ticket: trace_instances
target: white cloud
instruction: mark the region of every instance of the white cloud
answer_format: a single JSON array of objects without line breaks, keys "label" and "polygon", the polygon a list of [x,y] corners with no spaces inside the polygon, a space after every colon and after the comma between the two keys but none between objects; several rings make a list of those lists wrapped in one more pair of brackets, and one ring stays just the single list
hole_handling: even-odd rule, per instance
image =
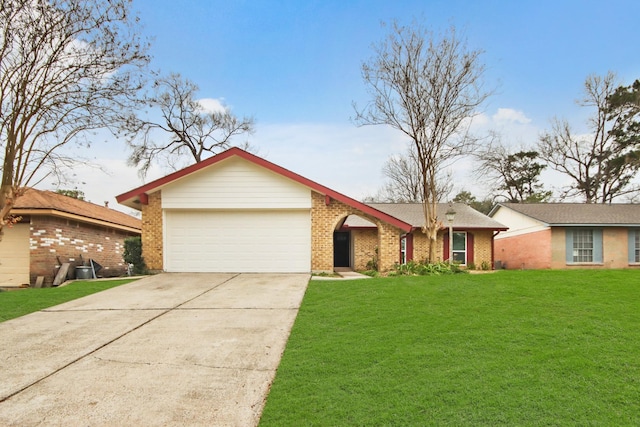
[{"label": "white cloud", "polygon": [[487,115],[483,113],[480,113],[471,118],[471,126],[478,127],[486,126],[490,123],[490,119]]},{"label": "white cloud", "polygon": [[522,124],[527,124],[531,122],[531,119],[527,118],[525,114],[521,111],[516,110],[508,108],[499,108],[492,118],[495,122],[500,123],[508,122]]},{"label": "white cloud", "polygon": [[211,98],[202,98],[197,101],[201,107],[204,112],[211,113],[215,113],[217,112],[222,113],[228,109],[223,105],[222,100]]}]

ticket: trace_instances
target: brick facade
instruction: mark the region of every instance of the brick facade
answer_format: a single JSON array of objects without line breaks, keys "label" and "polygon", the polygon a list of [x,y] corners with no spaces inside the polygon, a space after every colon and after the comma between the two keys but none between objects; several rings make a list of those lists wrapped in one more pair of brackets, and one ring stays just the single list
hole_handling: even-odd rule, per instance
[{"label": "brick facade", "polygon": [[[485,262],[492,266],[492,250],[493,230],[485,230],[479,229],[477,230],[463,230],[473,234],[473,262],[478,269]],[[420,262],[425,261],[428,257],[428,238],[419,230],[415,230],[413,239],[414,245],[413,259]],[[437,240],[435,254],[436,257],[435,262],[440,262],[448,258],[448,254],[444,254],[444,243],[443,239],[446,234],[448,237],[447,230],[440,230],[437,235]]]},{"label": "brick facade", "polygon": [[[552,233],[550,228],[548,229],[495,240],[495,257],[496,261],[500,261],[503,267],[507,269],[547,269],[551,268],[552,262]],[[566,265],[564,254],[564,236],[562,236],[562,262]]]},{"label": "brick facade", "polygon": [[[400,261],[400,238],[403,231],[368,215],[359,210],[334,199],[328,199],[322,194],[312,191],[311,228],[311,270],[315,272],[332,272],[334,268],[334,256],[333,235],[343,219],[350,215],[357,215],[375,224],[377,229],[351,229],[352,267],[356,270],[365,270],[367,263],[377,256],[379,271],[384,272],[390,270],[394,264]],[[163,231],[161,197],[161,190],[148,195],[148,204],[142,206],[142,236],[143,254],[147,267],[153,271],[163,271]],[[485,261],[491,264],[492,230],[478,230],[474,232],[474,261],[478,267]],[[420,261],[427,258],[427,239],[419,230],[414,235],[414,260]],[[436,253],[436,260],[443,260],[443,233],[439,232]]]},{"label": "brick facade", "polygon": [[61,263],[69,262],[71,266],[68,278],[75,278],[75,267],[87,264],[91,258],[103,267],[98,274],[104,277],[124,276],[127,272],[127,266],[122,258],[124,250],[124,239],[137,234],[68,219],[46,216],[34,215],[29,218],[30,224],[30,283],[35,283],[37,276],[43,276],[47,284],[52,283]]},{"label": "brick facade", "polygon": [[163,223],[161,191],[157,191],[148,195],[148,204],[142,204],[142,255],[146,265],[149,270],[158,272],[163,270]]},{"label": "brick facade", "polygon": [[[401,230],[371,217],[356,209],[334,199],[330,199],[328,205],[324,195],[312,191],[312,267],[312,271],[333,271],[333,234],[340,222],[349,215],[358,215],[376,224],[377,230],[378,264],[380,271],[389,271],[395,263],[399,261],[399,246]],[[363,251],[367,251],[366,246],[371,244],[364,242]],[[363,263],[360,259],[357,263]]]},{"label": "brick facade", "polygon": [[[417,262],[423,262],[428,258],[429,252],[428,237],[420,230],[413,231],[413,260]],[[435,252],[435,258],[434,262],[439,262],[444,260],[443,253],[443,233],[438,231]]]},{"label": "brick facade", "polygon": [[629,229],[626,227],[606,227],[602,228],[602,242],[603,258],[601,263],[591,263],[568,264],[566,260],[566,236],[567,230],[572,230],[564,227],[552,227],[551,232],[552,236],[551,243],[553,249],[551,252],[551,269],[583,269],[614,268],[618,269],[625,268],[639,268],[640,266],[629,263],[628,248]]},{"label": "brick facade", "polygon": [[493,236],[494,230],[470,230],[474,237],[474,261],[476,268],[480,268],[484,262],[493,268]]},{"label": "brick facade", "polygon": [[506,269],[570,269],[615,268],[637,268],[638,266],[629,264],[628,257],[628,227],[607,227],[603,228],[602,244],[603,248],[603,259],[601,263],[567,263],[566,234],[566,227],[552,227],[540,231],[522,234],[495,240],[496,259],[506,263]]},{"label": "brick facade", "polygon": [[366,270],[368,262],[373,261],[374,257],[377,257],[378,239],[377,229],[356,229],[350,231],[351,235],[353,251],[353,266],[354,270]]}]

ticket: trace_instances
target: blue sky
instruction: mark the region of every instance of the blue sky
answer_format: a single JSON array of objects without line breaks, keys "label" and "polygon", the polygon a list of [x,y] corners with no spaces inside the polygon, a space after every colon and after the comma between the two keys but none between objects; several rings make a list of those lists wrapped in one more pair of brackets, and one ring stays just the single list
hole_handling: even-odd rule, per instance
[{"label": "blue sky", "polygon": [[[466,35],[470,48],[485,50],[482,58],[487,68],[485,83],[496,91],[483,108],[483,128],[501,131],[506,141],[514,145],[535,143],[539,133],[549,127],[549,120],[555,116],[567,118],[582,132],[587,111],[575,105],[586,76],[614,71],[625,85],[640,77],[640,33],[637,29],[640,3],[636,0],[582,1],[456,1],[416,0],[376,1],[304,1],[134,0],[134,8],[139,12],[144,34],[152,39],[152,67],[164,73],[177,72],[199,84],[201,97],[220,99],[237,115],[256,118],[256,133],[249,138],[260,156],[357,199],[374,192],[384,183],[381,168],[390,155],[405,152],[406,141],[395,131],[380,127],[357,128],[350,120],[353,115],[352,101],[365,104],[367,97],[360,73],[361,63],[372,56],[371,45],[382,40],[387,31],[380,24],[395,19],[404,24],[416,19],[438,32],[452,24]],[[132,169],[125,166],[127,153],[122,142],[113,140],[94,146],[94,152],[111,176],[77,169],[78,187],[96,204],[108,199],[115,206],[115,196],[143,183]],[[465,189],[481,197],[485,188],[477,184],[471,173],[473,166],[469,161],[460,161],[452,169],[457,191]],[[157,178],[167,172],[155,169],[146,180]]]}]

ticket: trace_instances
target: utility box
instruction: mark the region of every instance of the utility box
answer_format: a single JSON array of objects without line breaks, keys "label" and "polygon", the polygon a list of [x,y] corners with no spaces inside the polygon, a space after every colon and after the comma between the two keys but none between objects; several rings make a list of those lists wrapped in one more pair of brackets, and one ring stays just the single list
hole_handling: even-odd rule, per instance
[{"label": "utility box", "polygon": [[76,269],[76,279],[89,279],[93,278],[92,271],[90,266],[77,266]]}]

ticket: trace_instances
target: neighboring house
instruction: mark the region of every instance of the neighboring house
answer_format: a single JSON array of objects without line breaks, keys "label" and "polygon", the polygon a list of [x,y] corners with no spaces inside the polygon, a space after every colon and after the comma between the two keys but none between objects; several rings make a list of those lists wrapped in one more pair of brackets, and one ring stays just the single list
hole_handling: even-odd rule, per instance
[{"label": "neighboring house", "polygon": [[[174,272],[311,272],[331,271],[342,265],[359,269],[376,255],[380,271],[388,270],[401,260],[401,245],[405,244],[405,259],[411,259],[411,250],[406,249],[411,236],[422,233],[414,220],[380,206],[364,204],[238,148],[233,148],[204,161],[117,196],[118,202],[142,211],[143,257],[151,270]],[[475,243],[465,238],[465,254],[472,254],[475,262],[491,262],[490,248],[493,238],[488,222],[497,230],[505,228],[484,216],[482,224],[469,224],[476,234]],[[365,246],[360,245],[359,230],[351,234],[342,226],[350,215],[361,217],[373,225],[367,230],[361,230],[368,235]],[[454,224],[456,231],[467,232],[460,227],[469,209],[460,207],[461,213]],[[415,239],[414,256],[424,257],[420,237]]]},{"label": "neighboring house", "polygon": [[503,266],[510,269],[556,269],[579,268],[621,268],[640,267],[640,204],[592,204],[558,203],[524,204],[500,203],[488,214],[494,219],[508,226],[510,230],[497,236],[495,241],[496,259]]},{"label": "neighboring house", "polygon": [[140,236],[141,224],[140,219],[109,208],[48,191],[30,189],[17,199],[11,214],[22,217],[21,221],[16,224],[4,227],[0,242],[0,285],[11,285],[34,284],[38,276],[43,276],[45,285],[52,283],[61,263],[70,263],[70,273],[67,277],[74,277],[75,267],[88,263],[90,259],[95,260],[102,268],[99,273],[104,277],[124,275],[128,269],[122,258],[125,237]]}]

